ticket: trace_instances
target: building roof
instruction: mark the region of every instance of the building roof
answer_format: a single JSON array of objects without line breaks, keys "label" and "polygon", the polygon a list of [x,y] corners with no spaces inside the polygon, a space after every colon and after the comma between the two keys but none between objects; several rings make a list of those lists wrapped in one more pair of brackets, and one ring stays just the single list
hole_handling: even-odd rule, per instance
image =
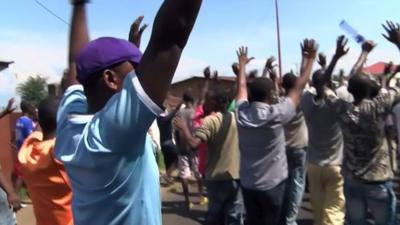
[{"label": "building roof", "polygon": [[[192,76],[192,77],[176,82],[175,82],[171,85],[175,85],[191,81],[192,80],[197,80],[197,79],[201,80],[205,79],[204,77],[200,76]],[[218,76],[218,81],[235,82],[236,82],[236,77],[232,76]]]},{"label": "building roof", "polygon": [[384,62],[378,62],[370,66],[366,67],[365,67],[361,70],[365,73],[373,75],[382,75],[384,72],[385,66],[388,64]]},{"label": "building roof", "polygon": [[15,62],[11,61],[0,61],[0,71],[4,70],[4,69],[8,68],[9,65]]}]

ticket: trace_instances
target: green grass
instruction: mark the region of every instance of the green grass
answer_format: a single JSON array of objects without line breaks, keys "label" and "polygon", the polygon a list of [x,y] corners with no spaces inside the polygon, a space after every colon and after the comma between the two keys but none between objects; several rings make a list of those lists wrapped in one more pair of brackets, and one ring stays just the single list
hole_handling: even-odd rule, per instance
[{"label": "green grass", "polygon": [[23,188],[21,188],[18,192],[18,194],[20,198],[23,203],[29,203],[31,202],[28,191],[27,190],[24,186]]},{"label": "green grass", "polygon": [[161,151],[157,151],[156,156],[156,158],[159,170],[161,171],[165,171],[165,168],[164,157]]}]

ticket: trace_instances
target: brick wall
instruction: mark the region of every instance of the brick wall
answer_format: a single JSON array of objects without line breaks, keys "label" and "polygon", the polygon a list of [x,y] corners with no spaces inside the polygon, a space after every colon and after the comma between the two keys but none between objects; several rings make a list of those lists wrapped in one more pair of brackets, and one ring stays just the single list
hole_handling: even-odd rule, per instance
[{"label": "brick wall", "polygon": [[[200,97],[203,87],[205,83],[205,79],[201,77],[192,77],[192,78],[179,82],[172,84],[169,93],[170,95],[167,99],[167,101],[170,105],[175,106],[178,104],[182,96],[186,92],[190,92],[196,100]],[[233,97],[235,90],[235,78],[227,77],[221,77],[219,82],[212,80],[209,85],[210,90],[216,89],[226,91]]]},{"label": "brick wall", "polygon": [[14,152],[11,148],[11,147],[10,143],[14,143],[15,137],[15,126],[16,120],[22,115],[19,113],[14,113],[12,114],[7,116],[1,119],[0,120],[0,163],[1,165],[6,178],[11,179],[11,176],[15,160],[15,156]]}]

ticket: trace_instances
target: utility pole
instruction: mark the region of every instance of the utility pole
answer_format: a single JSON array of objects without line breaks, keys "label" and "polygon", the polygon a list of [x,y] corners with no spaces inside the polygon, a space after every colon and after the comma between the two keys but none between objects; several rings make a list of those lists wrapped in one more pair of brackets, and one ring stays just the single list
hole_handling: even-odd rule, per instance
[{"label": "utility pole", "polygon": [[277,34],[278,52],[279,70],[279,76],[282,77],[282,64],[281,51],[280,34],[280,30],[279,15],[278,0],[275,0],[275,4],[276,18]]}]

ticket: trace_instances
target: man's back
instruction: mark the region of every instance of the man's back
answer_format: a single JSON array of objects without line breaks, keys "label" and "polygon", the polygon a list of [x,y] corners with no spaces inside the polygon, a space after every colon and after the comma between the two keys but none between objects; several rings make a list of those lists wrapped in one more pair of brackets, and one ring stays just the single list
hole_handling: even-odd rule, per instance
[{"label": "man's back", "polygon": [[141,88],[136,76],[132,74],[125,78],[123,90],[114,96],[101,111],[93,116],[84,115],[87,103],[81,86],[71,86],[64,96],[59,109],[57,134],[56,155],[64,164],[71,182],[73,193],[73,209],[75,225],[92,224],[100,225],[141,224],[157,225],[161,224],[161,216],[159,186],[158,169],[152,150],[151,141],[146,133],[151,123],[161,111],[143,92],[137,91]]},{"label": "man's back", "polygon": [[307,92],[303,95],[302,102],[302,107],[305,119],[307,124],[309,137],[308,156],[309,162],[320,166],[329,165],[340,165],[342,161],[342,156],[343,142],[342,133],[337,118],[335,108],[328,105],[326,101],[328,99],[323,99],[317,102],[314,98],[315,96],[313,93]]},{"label": "man's back", "polygon": [[276,105],[270,105],[260,102],[255,102],[249,103],[246,101],[239,101],[237,107],[237,122],[239,134],[239,143],[241,154],[241,172],[240,174],[242,185],[247,188],[257,190],[269,190],[277,185],[287,178],[287,166],[285,150],[285,141],[283,125],[290,121],[295,116],[295,107],[293,103],[290,99],[286,98],[280,103]]},{"label": "man's back", "polygon": [[293,148],[297,149],[304,148],[308,145],[308,135],[307,128],[302,110],[299,106],[296,110],[296,114],[294,118],[288,123],[284,125],[284,126],[286,145],[289,148]]},{"label": "man's back", "polygon": [[239,176],[240,156],[238,142],[238,136],[236,122],[233,113],[228,112],[224,113],[218,113],[206,117],[203,124],[196,132],[195,136],[206,142],[208,147],[208,152],[206,166],[206,180],[224,181],[225,180],[238,180]]},{"label": "man's back", "polygon": [[355,179],[360,179],[369,182],[386,181],[393,178],[393,172],[396,158],[395,154],[395,150],[391,151],[388,146],[387,140],[384,129],[385,127],[385,120],[391,111],[393,100],[395,98],[388,93],[380,95],[372,100],[365,99],[357,105],[344,102],[338,102],[339,120],[343,131],[345,160],[343,165],[345,175]]}]

